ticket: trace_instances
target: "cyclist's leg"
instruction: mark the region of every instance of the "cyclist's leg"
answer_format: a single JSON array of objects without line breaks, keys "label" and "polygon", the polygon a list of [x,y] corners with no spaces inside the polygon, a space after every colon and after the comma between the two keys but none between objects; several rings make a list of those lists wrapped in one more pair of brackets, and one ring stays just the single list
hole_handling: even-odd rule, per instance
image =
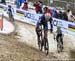
[{"label": "cyclist's leg", "polygon": [[41,37],[38,30],[37,29],[39,28],[36,28],[36,34],[37,36],[38,46],[40,49],[41,43],[41,38],[40,40]]},{"label": "cyclist's leg", "polygon": [[62,51],[64,47],[63,46],[63,39],[61,34],[61,41],[60,39],[61,45],[61,51]]},{"label": "cyclist's leg", "polygon": [[13,22],[13,16],[11,12],[9,12],[9,17],[11,22]]},{"label": "cyclist's leg", "polygon": [[11,21],[11,16],[10,11],[8,15],[9,15],[9,21]]},{"label": "cyclist's leg", "polygon": [[40,42],[40,37],[39,32],[36,32],[37,34],[38,46]]},{"label": "cyclist's leg", "polygon": [[44,36],[45,46],[45,50],[48,50],[48,40],[47,35],[48,31],[46,29],[44,32]]},{"label": "cyclist's leg", "polygon": [[59,35],[57,33],[56,38],[57,43],[59,43],[59,42],[58,38],[59,40]]},{"label": "cyclist's leg", "polygon": [[12,18],[12,22],[14,22],[14,18],[12,14],[11,16]]},{"label": "cyclist's leg", "polygon": [[44,42],[45,50],[47,50],[48,52],[49,48],[48,39],[48,24],[46,23],[44,27]]},{"label": "cyclist's leg", "polygon": [[56,36],[57,46],[57,50],[59,54],[60,51],[60,46],[59,35]]},{"label": "cyclist's leg", "polygon": [[45,30],[44,33],[44,47],[46,54],[47,56],[49,52],[49,47],[48,40],[47,36],[48,30]]},{"label": "cyclist's leg", "polygon": [[50,31],[52,34],[53,30],[53,26],[51,22],[50,24],[50,28],[51,27]]},{"label": "cyclist's leg", "polygon": [[61,43],[63,46],[63,37],[61,35]]}]

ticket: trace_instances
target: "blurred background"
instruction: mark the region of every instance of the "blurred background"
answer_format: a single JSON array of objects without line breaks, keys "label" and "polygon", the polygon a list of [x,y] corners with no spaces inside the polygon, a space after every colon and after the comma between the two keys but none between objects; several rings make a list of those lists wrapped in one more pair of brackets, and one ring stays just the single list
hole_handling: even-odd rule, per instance
[{"label": "blurred background", "polygon": [[[75,0],[41,0],[40,1],[44,2],[42,3],[48,5],[55,7],[60,7],[64,9],[68,9],[68,8],[72,10],[72,11],[75,16]],[[30,0],[28,1],[33,1],[34,2],[39,0],[31,0]],[[50,1],[53,1],[53,3],[50,3]]]},{"label": "blurred background", "polygon": [[[75,0],[27,0],[32,2],[41,1],[44,3],[42,4],[48,5],[54,7],[58,7],[58,9],[62,8],[63,9],[69,9],[67,8],[71,9],[71,10],[75,16],[75,11],[74,13],[75,9]],[[10,2],[13,3],[17,0],[6,0],[6,2]],[[2,0],[0,0],[0,1],[4,1]]]}]

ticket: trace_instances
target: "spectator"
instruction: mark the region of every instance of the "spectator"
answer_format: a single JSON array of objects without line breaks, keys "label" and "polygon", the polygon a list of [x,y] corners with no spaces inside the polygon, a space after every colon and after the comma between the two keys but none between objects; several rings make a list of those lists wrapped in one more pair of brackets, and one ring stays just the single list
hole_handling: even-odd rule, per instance
[{"label": "spectator", "polygon": [[66,12],[63,12],[63,20],[64,20],[68,21],[68,17]]},{"label": "spectator", "polygon": [[17,8],[21,8],[19,7],[23,6],[24,1],[27,1],[25,0],[17,0],[16,3]]},{"label": "spectator", "polygon": [[58,17],[59,19],[63,19],[63,14],[60,10],[58,13]]},{"label": "spectator", "polygon": [[1,3],[5,5],[6,5],[6,1],[5,0],[1,0]]},{"label": "spectator", "polygon": [[20,0],[20,6],[21,4],[21,7],[24,2],[25,1],[27,0]]},{"label": "spectator", "polygon": [[71,18],[71,22],[75,22],[73,21],[75,20],[73,15],[72,14],[70,20]]},{"label": "spectator", "polygon": [[40,13],[42,13],[42,5],[43,7],[42,1],[37,2],[39,3],[40,9]]},{"label": "spectator", "polygon": [[41,13],[41,9],[42,10],[40,3],[39,5],[39,2],[36,2],[34,5],[36,12],[37,13]]},{"label": "spectator", "polygon": [[21,4],[20,5],[20,0],[17,0],[16,3],[16,7],[19,8],[20,8]]},{"label": "spectator", "polygon": [[52,10],[52,17],[58,18],[56,8],[55,8],[53,9]]},{"label": "spectator", "polygon": [[73,18],[72,12],[69,8],[67,11],[68,20],[72,22],[74,21],[74,16]]},{"label": "spectator", "polygon": [[26,2],[24,2],[22,9],[27,10],[28,10],[28,3]]}]

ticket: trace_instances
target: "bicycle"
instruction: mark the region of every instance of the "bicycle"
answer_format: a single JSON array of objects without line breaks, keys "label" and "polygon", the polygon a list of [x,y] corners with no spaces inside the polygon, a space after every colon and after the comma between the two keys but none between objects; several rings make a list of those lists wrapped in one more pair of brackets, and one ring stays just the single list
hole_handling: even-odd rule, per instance
[{"label": "bicycle", "polygon": [[58,53],[62,52],[63,50],[63,37],[58,35],[55,37],[54,35],[54,41],[56,38],[57,44],[57,49]]},{"label": "bicycle", "polygon": [[41,52],[42,50],[43,52],[43,47],[47,56],[49,52],[49,47],[48,40],[45,38],[44,37],[43,31],[44,32],[42,28],[42,25],[40,31],[38,31],[38,33],[40,40],[38,42],[38,46]]}]

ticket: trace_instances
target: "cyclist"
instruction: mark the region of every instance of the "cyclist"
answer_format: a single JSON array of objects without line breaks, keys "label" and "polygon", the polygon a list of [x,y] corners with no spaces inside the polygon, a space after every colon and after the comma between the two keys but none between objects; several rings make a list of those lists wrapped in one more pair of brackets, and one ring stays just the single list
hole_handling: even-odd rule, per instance
[{"label": "cyclist", "polygon": [[12,7],[10,6],[12,5],[8,5],[8,13],[9,19],[10,21],[14,21],[13,14],[14,11]]},{"label": "cyclist", "polygon": [[[62,31],[60,26],[57,26],[56,35],[54,35],[54,39],[56,39],[57,43],[57,48],[59,48],[59,42],[61,46],[60,47],[62,53],[63,48],[63,36]],[[58,52],[60,52],[59,49]]]},{"label": "cyclist", "polygon": [[46,13],[42,15],[40,19],[37,23],[36,28],[37,37],[38,41],[38,45],[41,41],[40,39],[41,35],[40,37],[41,33],[39,33],[41,30],[43,26],[44,32],[44,34],[42,35],[44,38],[44,39],[47,43],[47,48],[45,45],[45,51],[46,49],[48,53],[48,40],[47,36],[48,30],[48,22],[50,22],[51,30],[50,30],[52,33],[53,29],[52,22],[52,18],[50,14],[51,13]]}]

